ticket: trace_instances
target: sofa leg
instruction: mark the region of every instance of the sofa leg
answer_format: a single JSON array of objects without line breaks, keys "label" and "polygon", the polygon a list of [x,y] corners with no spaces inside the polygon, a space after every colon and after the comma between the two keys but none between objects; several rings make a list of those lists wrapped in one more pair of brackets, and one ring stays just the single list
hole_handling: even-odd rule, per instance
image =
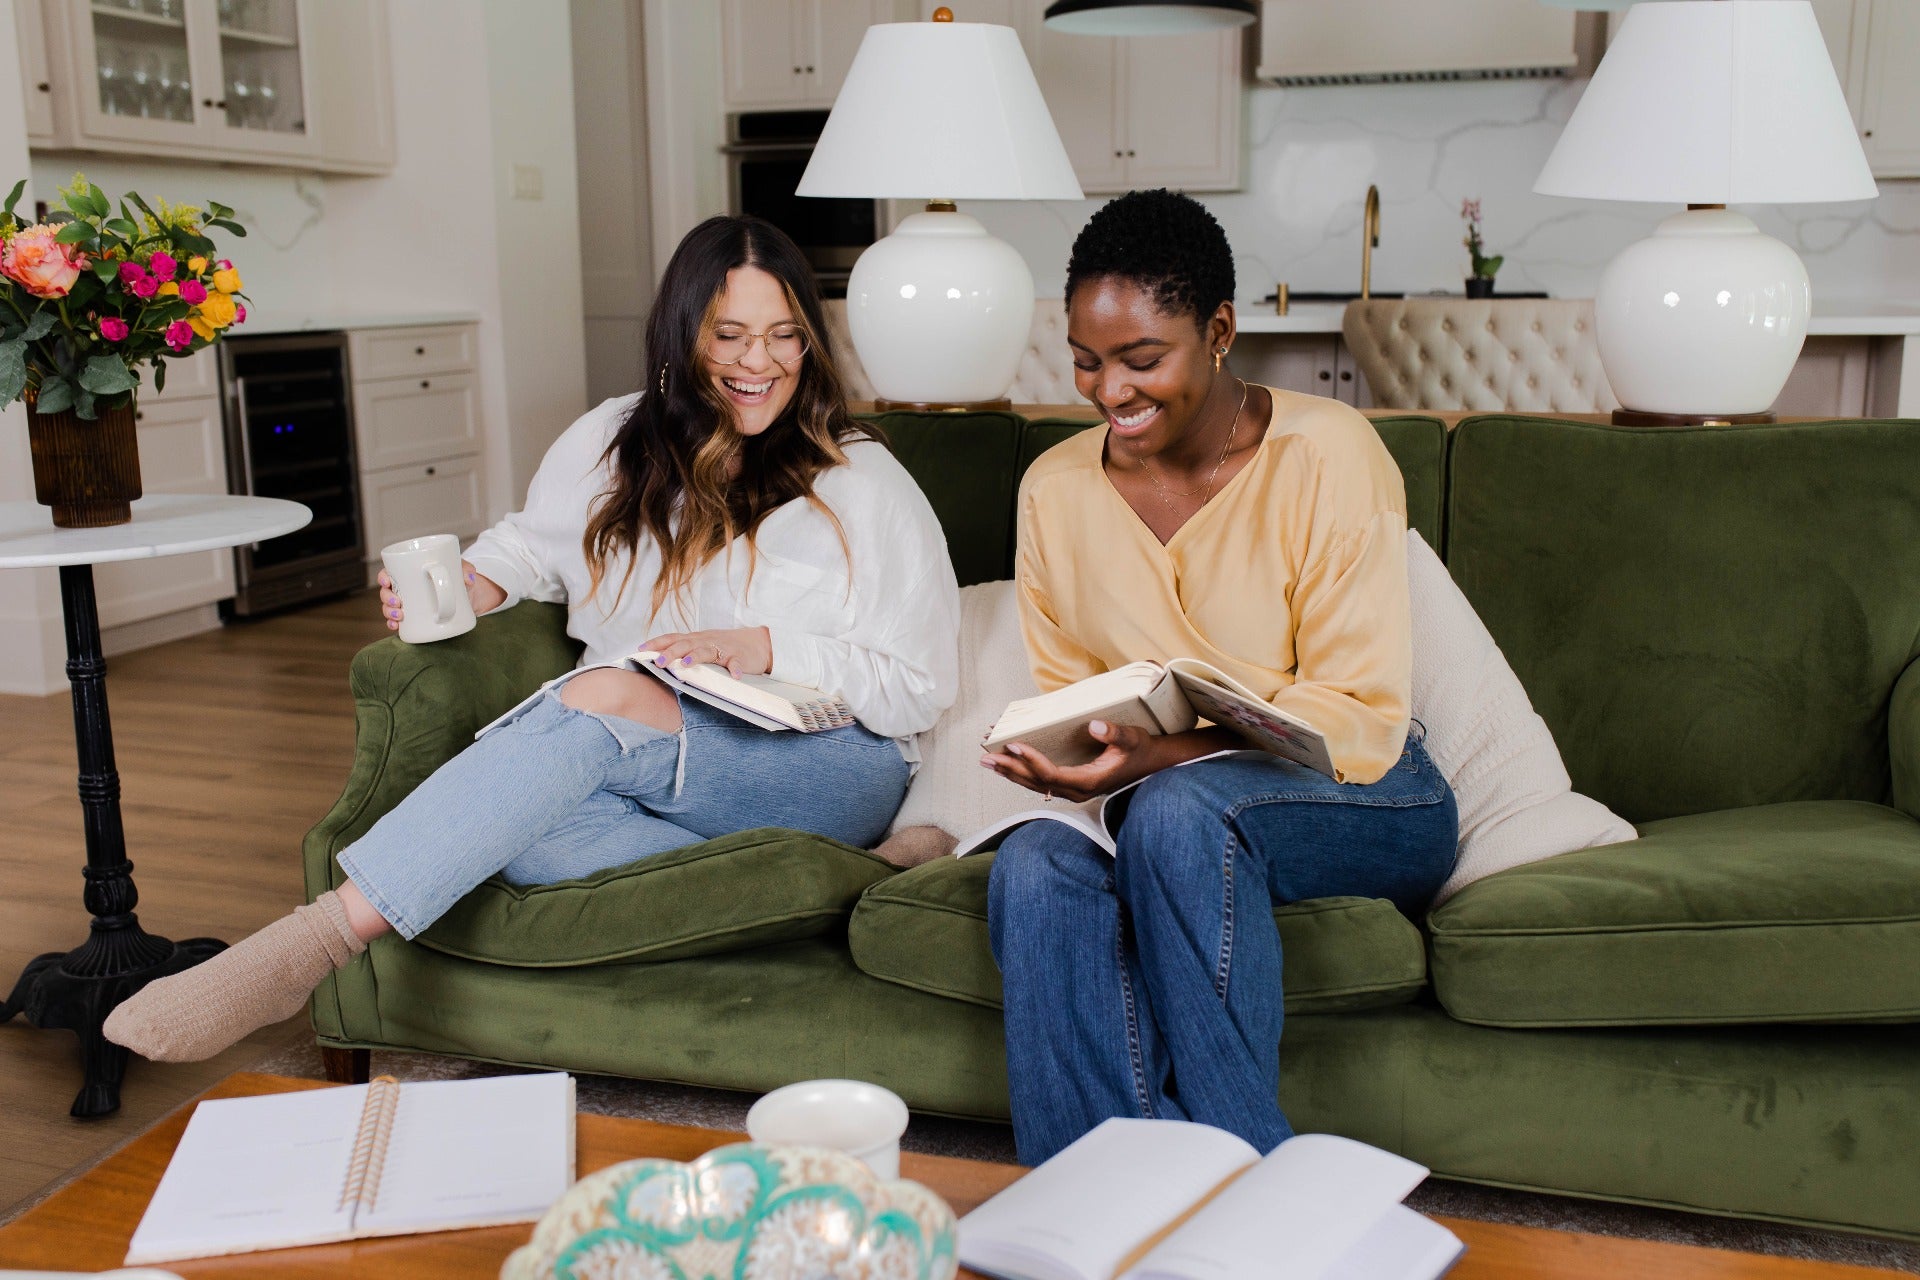
[{"label": "sofa leg", "polygon": [[328,1081],[337,1084],[366,1084],[370,1078],[370,1049],[348,1049],[320,1046],[324,1074]]}]

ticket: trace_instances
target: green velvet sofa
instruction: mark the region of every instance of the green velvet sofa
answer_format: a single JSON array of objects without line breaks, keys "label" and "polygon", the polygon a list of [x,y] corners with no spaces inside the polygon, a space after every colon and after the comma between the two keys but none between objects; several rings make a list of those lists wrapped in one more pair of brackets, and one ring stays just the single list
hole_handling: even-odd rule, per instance
[{"label": "green velvet sofa", "polygon": [[[1417,923],[1370,899],[1307,901],[1277,911],[1287,960],[1282,1102],[1297,1128],[1348,1133],[1468,1181],[1920,1239],[1920,665],[1920,422],[1856,421],[1677,430],[1626,429],[1547,418],[1484,415],[1448,432],[1438,420],[1405,415],[1375,423],[1405,474],[1411,520],[1441,552],[1553,730],[1576,786],[1637,824],[1644,838],[1513,869],[1474,884]],[[759,829],[553,887],[481,886],[413,945],[385,939],[316,992],[311,1015],[324,1049],[391,1048],[755,1091],[805,1077],[850,1076],[881,1082],[924,1111],[989,1119],[1007,1116],[998,981],[984,925],[988,856],[897,872],[866,852],[791,832]],[[454,640],[418,648],[382,639],[352,663],[359,745],[344,795],[304,842],[309,895],[340,882],[335,855],[487,722],[576,659],[558,607],[527,603]],[[1040,451],[1085,425],[996,415],[894,415],[883,423],[939,513],[963,584],[1008,575],[1016,478]],[[336,1053],[331,1067],[363,1071],[365,1058]]]}]

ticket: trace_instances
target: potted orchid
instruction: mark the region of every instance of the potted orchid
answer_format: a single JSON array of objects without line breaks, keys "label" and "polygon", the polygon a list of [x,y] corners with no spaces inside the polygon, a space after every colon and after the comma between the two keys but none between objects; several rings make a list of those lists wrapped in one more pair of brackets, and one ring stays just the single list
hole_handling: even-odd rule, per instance
[{"label": "potted orchid", "polygon": [[52,507],[55,525],[80,528],[129,522],[131,501],[141,495],[134,421],[141,366],[152,365],[155,390],[165,387],[165,361],[201,351],[246,316],[240,276],[206,233],[209,227],[244,236],[229,207],[209,201],[206,209],[159,202],[158,211],[132,192],[115,209],[101,189],[78,175],[58,193],[62,207],[40,223],[24,224],[14,212],[26,183],[16,183],[0,211],[0,406],[25,399],[37,500]]},{"label": "potted orchid", "polygon": [[1470,254],[1470,273],[1465,282],[1465,293],[1470,298],[1490,298],[1494,291],[1494,279],[1504,260],[1504,255],[1487,255],[1480,231],[1481,214],[1480,201],[1475,198],[1463,200],[1460,217],[1467,223],[1467,234],[1463,241]]}]

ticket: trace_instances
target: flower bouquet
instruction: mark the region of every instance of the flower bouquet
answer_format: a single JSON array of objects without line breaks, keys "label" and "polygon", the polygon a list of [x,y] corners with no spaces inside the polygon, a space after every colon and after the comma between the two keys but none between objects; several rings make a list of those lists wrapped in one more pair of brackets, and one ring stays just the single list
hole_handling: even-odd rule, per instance
[{"label": "flower bouquet", "polygon": [[209,201],[206,209],[160,203],[157,211],[131,191],[115,210],[103,191],[79,175],[58,193],[63,207],[41,223],[24,225],[14,213],[26,183],[16,183],[0,211],[0,406],[26,399],[37,499],[54,508],[54,524],[72,528],[123,523],[131,519],[130,502],[141,495],[134,427],[134,401],[143,365],[152,364],[155,390],[164,388],[166,359],[192,355],[246,317],[241,277],[205,232],[211,227],[244,236],[229,207]]},{"label": "flower bouquet", "polygon": [[1467,234],[1463,241],[1470,253],[1470,274],[1465,283],[1467,297],[1492,297],[1494,279],[1504,260],[1504,255],[1487,255],[1480,231],[1481,212],[1479,199],[1465,199],[1461,207],[1461,217],[1467,224]]}]

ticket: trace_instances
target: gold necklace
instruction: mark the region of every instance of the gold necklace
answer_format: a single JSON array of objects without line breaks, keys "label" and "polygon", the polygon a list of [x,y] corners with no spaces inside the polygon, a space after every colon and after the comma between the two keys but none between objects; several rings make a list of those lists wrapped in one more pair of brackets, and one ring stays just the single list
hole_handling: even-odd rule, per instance
[{"label": "gold necklace", "polygon": [[1241,380],[1242,396],[1231,423],[1229,435],[1219,457],[1202,485],[1192,490],[1184,491],[1171,490],[1160,479],[1150,457],[1144,460],[1148,477],[1170,511],[1178,512],[1173,501],[1174,496],[1188,498],[1205,491],[1207,495],[1202,504],[1211,497],[1211,487],[1218,473],[1231,451],[1232,444],[1237,435],[1238,420],[1244,411],[1250,389],[1248,384]]}]

